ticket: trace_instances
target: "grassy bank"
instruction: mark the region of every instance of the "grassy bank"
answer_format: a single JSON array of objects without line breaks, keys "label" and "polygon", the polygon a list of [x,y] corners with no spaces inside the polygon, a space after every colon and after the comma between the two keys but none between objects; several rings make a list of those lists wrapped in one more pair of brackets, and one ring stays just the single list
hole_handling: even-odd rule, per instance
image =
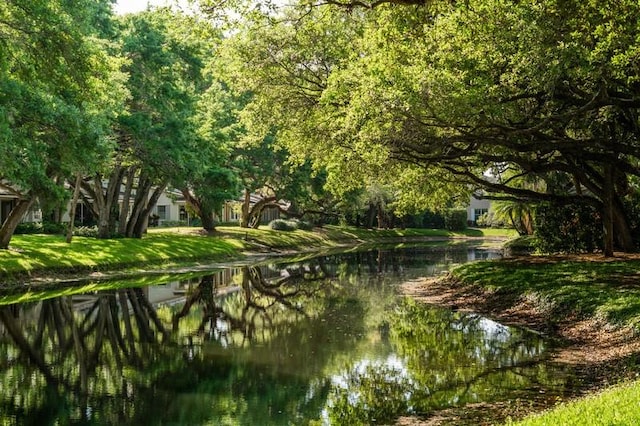
[{"label": "grassy bank", "polygon": [[640,288],[637,283],[640,266],[640,258],[633,257],[605,259],[593,256],[580,258],[549,258],[507,259],[491,262],[481,262],[462,265],[451,272],[456,279],[467,285],[479,285],[488,290],[533,302],[537,307],[545,312],[551,322],[560,322],[569,317],[581,319],[594,318],[616,326],[628,326],[640,329]]},{"label": "grassy bank", "polygon": [[[143,239],[118,239],[102,240],[85,237],[74,237],[71,244],[67,244],[62,236],[42,235],[16,235],[12,240],[10,250],[0,251],[0,278],[7,282],[23,279],[27,276],[35,273],[42,274],[52,273],[57,274],[98,270],[102,271],[118,269],[203,261],[216,262],[242,257],[242,252],[249,250],[288,250],[295,251],[335,247],[341,244],[356,244],[365,242],[436,237],[482,237],[485,232],[472,229],[459,234],[441,230],[416,229],[398,230],[363,230],[345,227],[328,227],[313,232],[300,230],[289,232],[266,229],[243,229],[236,227],[221,227],[215,236],[202,236],[197,228],[166,228],[152,229]],[[505,231],[490,230],[486,236],[505,236]]]},{"label": "grassy bank", "polygon": [[[476,287],[486,291],[502,300],[511,300],[514,307],[520,301],[525,300],[545,316],[553,328],[583,320],[593,320],[601,326],[605,335],[614,328],[630,328],[637,333],[640,329],[640,288],[637,283],[640,266],[640,256],[627,255],[611,259],[605,259],[600,256],[562,257],[534,257],[464,264],[451,271],[451,276],[466,288]],[[531,426],[548,425],[623,425],[640,424],[640,381],[614,387],[586,398],[560,405],[550,411],[509,425]]]},{"label": "grassy bank", "polygon": [[578,426],[587,425],[594,426],[617,425],[640,425],[640,382],[635,382],[628,384],[620,385],[598,394],[583,398],[579,400],[560,405],[552,410],[541,414],[532,416],[518,422],[508,422],[509,426],[554,426],[558,425],[569,426]]}]

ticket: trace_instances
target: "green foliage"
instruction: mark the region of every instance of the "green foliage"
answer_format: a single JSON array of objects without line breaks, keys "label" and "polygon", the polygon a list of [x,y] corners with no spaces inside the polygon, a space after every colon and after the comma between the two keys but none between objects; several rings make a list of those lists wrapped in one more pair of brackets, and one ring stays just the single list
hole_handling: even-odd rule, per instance
[{"label": "green foliage", "polygon": [[535,236],[527,235],[523,236],[519,236],[506,242],[503,246],[504,250],[507,255],[526,255],[535,252],[540,245]]},{"label": "green foliage", "polygon": [[209,159],[205,141],[198,137],[195,119],[199,91],[203,89],[203,58],[211,53],[211,48],[205,40],[186,36],[189,31],[196,31],[201,27],[196,18],[165,9],[124,16],[122,20],[120,34],[123,55],[131,59],[123,68],[128,74],[127,87],[130,93],[127,113],[119,117],[119,124],[128,137],[123,150],[135,154],[131,160],[141,167],[154,179],[189,175],[205,160]]},{"label": "green foliage", "polygon": [[62,224],[50,222],[24,222],[19,224],[15,231],[15,234],[40,234],[59,235],[63,235],[66,231],[66,226]]},{"label": "green foliage", "polygon": [[97,226],[82,226],[78,227],[75,227],[73,233],[74,236],[89,237],[97,238],[99,234]]},{"label": "green foliage", "polygon": [[270,229],[280,231],[294,231],[299,229],[302,230],[309,231],[313,229],[313,225],[306,222],[295,219],[291,219],[287,220],[283,219],[275,219],[270,222],[268,226]]},{"label": "green foliage", "polygon": [[272,221],[268,225],[270,229],[280,231],[292,231],[296,230],[296,228],[295,224],[289,221],[282,219],[276,219]]},{"label": "green foliage", "polygon": [[61,1],[28,1],[16,0],[0,4],[0,45],[4,54],[0,62],[0,149],[2,153],[2,177],[25,190],[33,190],[42,197],[59,195],[54,179],[77,170],[88,171],[100,163],[110,145],[108,141],[110,120],[122,106],[124,94],[120,84],[121,75],[117,69],[118,62],[107,53],[104,41],[96,38],[95,18],[98,10],[108,10],[108,2],[78,1],[71,6]]},{"label": "green foliage", "polygon": [[[567,202],[580,198],[596,205],[612,192],[618,203],[623,198],[631,176],[637,176],[638,144],[635,124],[638,71],[632,64],[638,49],[637,1],[627,0],[603,7],[588,2],[570,1],[558,7],[555,1],[525,2],[495,0],[476,0],[469,2],[437,3],[421,7],[377,7],[346,14],[338,7],[285,8],[277,19],[257,9],[229,40],[225,54],[232,58],[228,68],[236,85],[252,92],[253,98],[246,112],[247,127],[263,135],[276,129],[278,138],[298,158],[309,159],[328,170],[327,187],[341,196],[350,191],[366,188],[371,183],[398,184],[397,210],[411,214],[412,199],[428,208],[443,208],[443,201],[468,192],[470,187],[483,188],[493,194],[508,193],[507,199],[520,203],[557,198]],[[564,188],[527,185],[558,174],[570,183]],[[523,233],[531,233],[529,217],[514,225]],[[615,214],[620,234],[626,233],[623,211]],[[614,185],[604,179],[606,169],[614,167]],[[514,211],[514,219],[526,218]],[[411,172],[397,172],[404,167]]]},{"label": "green foliage", "polygon": [[581,204],[568,205],[553,203],[543,203],[536,208],[535,219],[535,242],[537,250],[543,253],[556,253],[560,252],[571,253],[590,253],[602,248],[602,238],[603,228],[600,214],[595,208],[589,205]]},{"label": "green foliage", "polygon": [[452,231],[464,231],[467,227],[467,214],[466,210],[450,209],[445,211],[444,217],[445,229]]}]

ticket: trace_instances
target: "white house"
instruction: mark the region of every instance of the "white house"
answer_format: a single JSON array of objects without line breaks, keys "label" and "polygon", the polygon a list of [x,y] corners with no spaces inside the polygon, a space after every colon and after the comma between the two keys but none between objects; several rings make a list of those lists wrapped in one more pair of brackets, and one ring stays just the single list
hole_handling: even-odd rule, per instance
[{"label": "white house", "polygon": [[469,205],[467,207],[467,221],[473,224],[477,224],[478,219],[483,215],[489,212],[491,205],[490,200],[483,199],[479,199],[472,195],[470,199]]}]

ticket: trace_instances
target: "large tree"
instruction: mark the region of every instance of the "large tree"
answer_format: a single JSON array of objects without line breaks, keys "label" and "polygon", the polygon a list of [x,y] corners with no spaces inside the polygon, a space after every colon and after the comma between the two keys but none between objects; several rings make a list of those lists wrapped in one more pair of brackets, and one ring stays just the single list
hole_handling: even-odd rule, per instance
[{"label": "large tree", "polygon": [[15,195],[16,199],[13,209],[0,228],[0,248],[7,248],[14,230],[24,215],[37,201],[61,204],[67,193],[59,183],[67,177],[94,169],[109,152],[109,124],[121,105],[123,96],[118,81],[117,63],[108,54],[96,29],[110,10],[110,1],[78,1],[71,5],[66,1],[11,0],[0,3],[0,114],[0,185]]},{"label": "large tree", "polygon": [[[395,166],[431,177],[431,188],[442,194],[443,183],[455,179],[458,188],[483,188],[489,197],[522,201],[544,201],[588,203],[600,209],[605,225],[605,253],[612,254],[614,234],[619,247],[628,251],[635,247],[623,201],[630,191],[629,176],[639,176],[637,55],[639,38],[638,3],[629,1],[606,4],[589,2],[540,0],[532,2],[479,0],[463,2],[375,2],[367,7],[332,8],[301,1],[301,8],[290,10],[277,19],[265,18],[274,25],[261,25],[237,38],[240,58],[252,67],[242,77],[257,93],[256,109],[264,122],[271,116],[279,124],[279,136],[295,154],[309,156],[328,165],[343,187],[360,165],[377,176]],[[564,186],[538,185],[539,191],[517,184],[523,178],[570,182]],[[364,6],[363,2],[343,2],[352,6]]]},{"label": "large tree", "polygon": [[[548,1],[522,3],[484,0],[452,8],[445,14],[434,16],[427,10],[390,8],[379,12],[367,38],[382,41],[379,45],[368,44],[367,61],[359,60],[346,74],[351,80],[356,73],[362,77],[350,91],[347,100],[370,104],[370,117],[355,127],[371,144],[386,146],[396,158],[447,170],[469,184],[482,186],[497,198],[591,203],[600,209],[605,220],[605,253],[612,254],[614,229],[620,247],[628,251],[634,248],[623,203],[628,187],[628,177],[638,174],[637,106],[638,100],[635,81],[638,77],[633,57],[637,48],[638,30],[637,19],[638,5],[632,2],[609,7],[565,1],[561,8]],[[574,185],[539,191],[523,188],[516,179],[525,176],[557,180],[559,173]],[[382,67],[391,63],[402,64],[381,73]],[[382,23],[397,30],[383,32]],[[379,132],[390,123],[395,123],[389,131]],[[490,177],[484,172],[490,168],[494,171]],[[344,93],[338,84],[335,93]],[[341,111],[347,115],[352,105]]]},{"label": "large tree", "polygon": [[118,136],[116,152],[110,164],[83,184],[84,195],[92,200],[91,205],[97,218],[100,237],[107,238],[116,232],[129,237],[141,237],[147,226],[148,217],[160,196],[173,179],[201,163],[202,140],[197,136],[196,105],[202,82],[203,57],[208,54],[205,39],[198,31],[199,23],[198,19],[165,8],[147,11],[122,18],[118,41],[123,56],[128,60],[122,69],[129,75],[126,86],[130,93],[126,113],[121,115],[116,125]]},{"label": "large tree", "polygon": [[[341,9],[313,8],[300,17],[298,9],[290,9],[277,19],[268,13],[261,15],[252,14],[245,24],[245,28],[227,41],[223,53],[227,55],[226,68],[229,80],[237,90],[248,90],[252,95],[251,100],[244,110],[242,117],[249,135],[266,144],[265,135],[275,135],[275,148],[266,148],[276,160],[267,162],[272,167],[285,167],[289,164],[304,164],[304,160],[313,162],[313,169],[326,175],[325,189],[345,201],[351,192],[365,190],[372,185],[393,186],[397,196],[397,203],[403,213],[444,206],[452,196],[468,196],[470,188],[461,186],[451,187],[451,174],[438,170],[424,171],[415,166],[404,163],[400,166],[392,159],[388,148],[379,144],[374,145],[361,138],[353,122],[367,119],[369,104],[354,104],[352,110],[344,115],[345,108],[350,106],[349,100],[341,99],[349,95],[350,85],[357,85],[358,75],[351,81],[342,74],[364,52],[362,44],[368,18],[362,13],[345,14]],[[332,90],[339,86],[343,93]]]}]

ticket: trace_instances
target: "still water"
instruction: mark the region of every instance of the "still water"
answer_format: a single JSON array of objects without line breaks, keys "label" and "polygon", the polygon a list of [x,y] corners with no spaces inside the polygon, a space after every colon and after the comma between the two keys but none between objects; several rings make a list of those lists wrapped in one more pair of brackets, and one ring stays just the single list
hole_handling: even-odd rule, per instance
[{"label": "still water", "polygon": [[195,272],[147,287],[127,287],[125,283],[107,283],[108,289],[0,307],[0,424],[237,425],[328,425],[393,424],[398,417],[414,414],[425,418],[438,410],[470,404],[551,398],[564,392],[569,375],[546,362],[550,344],[535,334],[504,326],[482,317],[421,305],[398,295],[398,285],[406,280],[440,273],[455,263],[497,256],[494,252],[466,246],[435,245],[401,250],[375,250],[315,257],[300,261],[246,266],[216,271]]}]

